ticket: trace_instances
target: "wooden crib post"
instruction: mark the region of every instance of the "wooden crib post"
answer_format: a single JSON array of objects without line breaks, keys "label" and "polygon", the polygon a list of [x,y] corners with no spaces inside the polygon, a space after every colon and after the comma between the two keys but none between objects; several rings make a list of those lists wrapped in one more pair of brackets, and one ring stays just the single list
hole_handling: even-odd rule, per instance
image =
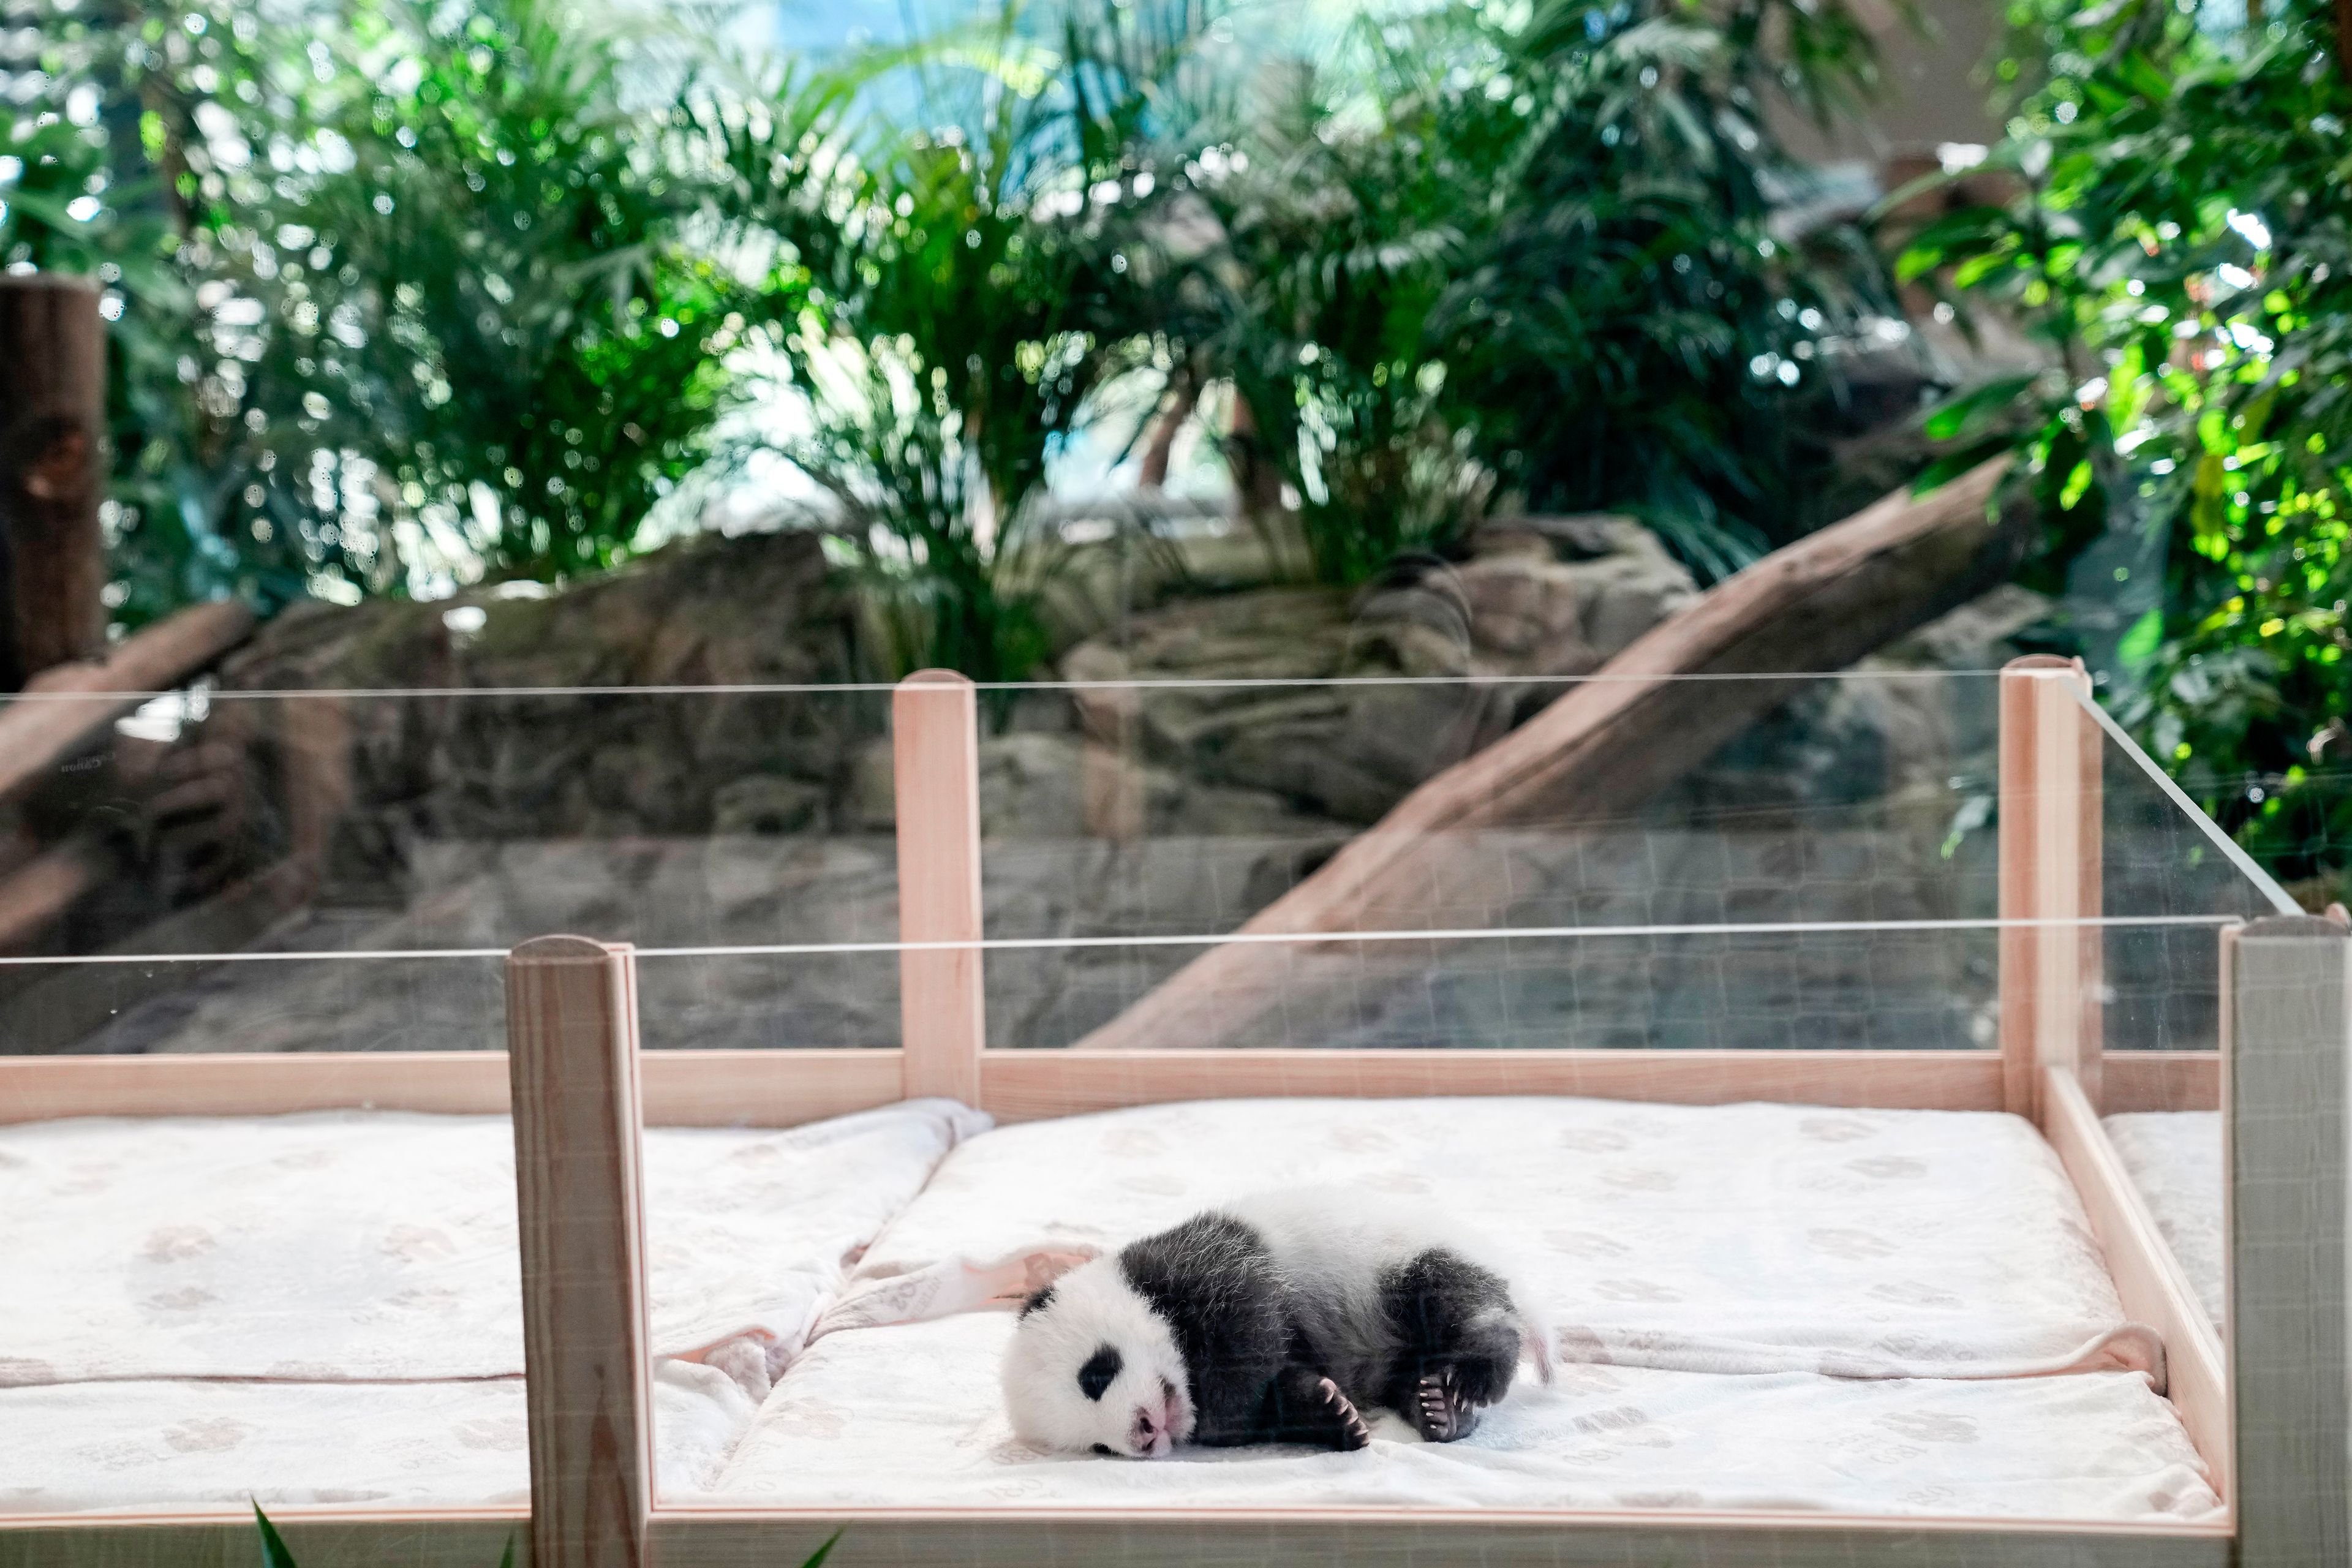
[{"label": "wooden crib post", "polygon": [[[982,931],[977,712],[973,682],[952,670],[919,670],[901,682],[892,700],[900,941],[905,942],[978,942]],[[980,1054],[985,1043],[983,955],[977,948],[900,952],[903,1088],[907,1097],[942,1096],[977,1106],[980,1100]]]},{"label": "wooden crib post", "polygon": [[[2036,655],[2012,661],[2001,670],[2000,685],[1999,837],[1999,913],[2003,920],[2075,921],[2101,914],[2103,735],[2076,699],[2091,695],[2082,662]],[[2100,1107],[2103,944],[2096,924],[2002,928],[1999,939],[2000,1035],[2007,1109],[2035,1117],[2043,1067],[2071,1068],[2095,1110]]]},{"label": "wooden crib post", "polygon": [[2227,1168],[2229,1320],[2225,1328],[2233,1395],[2240,1568],[2275,1568],[2352,1561],[2352,1499],[2347,1499],[2347,1438],[2352,1436],[2352,1361],[2347,1361],[2347,1054],[2352,1051],[2352,938],[2331,920],[2273,916],[2222,931],[2222,1087]]},{"label": "wooden crib post", "polygon": [[653,1478],[643,1243],[635,970],[631,949],[562,935],[537,939],[511,950],[507,965],[508,1028],[519,1212],[532,1510],[530,1560],[535,1568],[641,1568],[646,1562]]}]

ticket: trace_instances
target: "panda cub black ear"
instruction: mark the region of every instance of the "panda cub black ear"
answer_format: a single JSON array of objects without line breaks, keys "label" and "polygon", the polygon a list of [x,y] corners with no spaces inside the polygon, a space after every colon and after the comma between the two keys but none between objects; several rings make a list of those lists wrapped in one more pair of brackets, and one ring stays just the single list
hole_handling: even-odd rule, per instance
[{"label": "panda cub black ear", "polygon": [[1118,1351],[1108,1343],[1098,1348],[1078,1372],[1076,1379],[1080,1389],[1088,1400],[1099,1402],[1109,1385],[1122,1370],[1123,1359]]},{"label": "panda cub black ear", "polygon": [[1026,1298],[1017,1316],[1024,1318],[1047,1305],[1055,1295],[1055,1286],[1050,1283],[1036,1290]]}]

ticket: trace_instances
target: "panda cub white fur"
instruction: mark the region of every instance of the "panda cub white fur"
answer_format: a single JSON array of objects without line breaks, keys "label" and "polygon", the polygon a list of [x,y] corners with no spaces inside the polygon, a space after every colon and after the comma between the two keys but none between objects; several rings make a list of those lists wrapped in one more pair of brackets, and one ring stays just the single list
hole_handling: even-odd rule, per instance
[{"label": "panda cub white fur", "polygon": [[1143,1458],[1164,1457],[1179,1444],[1290,1443],[1349,1451],[1370,1442],[1361,1409],[1377,1404],[1397,1410],[1430,1441],[1451,1441],[1470,1432],[1481,1409],[1505,1397],[1526,1345],[1549,1382],[1549,1353],[1538,1324],[1515,1299],[1507,1270],[1490,1248],[1444,1215],[1332,1189],[1261,1194],[1223,1205],[1073,1269],[1026,1301],[1003,1367],[1003,1384],[1016,1435],[1040,1447]]}]

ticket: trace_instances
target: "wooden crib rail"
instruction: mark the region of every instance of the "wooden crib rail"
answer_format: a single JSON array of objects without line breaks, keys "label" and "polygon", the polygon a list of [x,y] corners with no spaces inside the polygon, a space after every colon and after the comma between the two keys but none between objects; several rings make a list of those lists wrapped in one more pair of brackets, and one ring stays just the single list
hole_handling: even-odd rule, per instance
[{"label": "wooden crib rail", "polygon": [[[2081,660],[2036,656],[2012,660],[2000,673],[1999,700],[1999,913],[2003,920],[2090,921],[2102,911],[2102,768],[2104,738],[2077,699],[2090,695],[2089,679]],[[2088,923],[2003,928],[1999,938],[2000,1039],[2009,1110],[2034,1116],[2048,1066],[2069,1068],[2095,1110],[2102,1106],[2101,927]]]},{"label": "wooden crib rail", "polygon": [[2226,1504],[2233,1498],[2229,1480],[2232,1443],[2229,1386],[2223,1348],[2214,1324],[2100,1122],[2100,1118],[2073,1071],[2062,1067],[2047,1067],[2040,1110],[2043,1136],[2058,1154],[2078,1194],[2127,1319],[2155,1328],[2166,1348],[2166,1391],[2200,1455],[2208,1461],[2215,1491]]},{"label": "wooden crib rail", "polygon": [[[533,1490],[530,1558],[535,1568],[733,1568],[796,1559],[845,1524],[844,1563],[1008,1563],[1122,1558],[1146,1564],[1444,1562],[1612,1568],[1680,1557],[1759,1568],[1830,1568],[1860,1561],[1934,1568],[1950,1564],[2042,1564],[2049,1568],[2222,1568],[2231,1556],[2228,1527],[1969,1519],[1805,1517],[1680,1511],[1314,1509],[1140,1510],[1115,1514],[1012,1505],[990,1510],[663,1506],[651,1493],[650,1433],[634,959],[629,950],[573,938],[543,938],[515,950],[509,960],[509,1050],[518,1166]],[[1269,1052],[1183,1052],[1188,1089],[1234,1092],[1229,1077]],[[1566,1058],[1679,1057],[1685,1053],[1492,1052],[1544,1071]],[[1818,1057],[1867,1066],[1903,1060],[1903,1053],[1725,1053],[1732,1056]],[[2000,1064],[1987,1053],[1938,1053],[1979,1059],[1987,1107],[1998,1102]],[[1363,1070],[1377,1053],[1278,1053]],[[1433,1070],[1456,1053],[1414,1050],[1383,1055]],[[1143,1059],[1121,1056],[1097,1065],[1132,1073]],[[1022,1061],[1031,1053],[999,1052],[991,1063]]]},{"label": "wooden crib rail", "polygon": [[[1878,1109],[2002,1110],[2003,1062],[1983,1051],[1591,1049],[1213,1050],[1121,1054],[993,1049],[982,1058],[978,1105],[1005,1121],[1222,1094],[1361,1098],[1444,1094],[1570,1094],[1701,1104],[1761,1100]],[[0,1125],[79,1116],[258,1116],[345,1109],[455,1114],[506,1114],[509,1104],[509,1066],[504,1050],[0,1058]],[[788,1127],[889,1104],[908,1095],[898,1048],[653,1050],[640,1060],[641,1102],[646,1126]],[[2106,1111],[2215,1110],[2221,1105],[2219,1053],[2137,1051],[2106,1057]]]},{"label": "wooden crib rail", "polygon": [[[892,715],[900,940],[908,942],[975,942],[982,937],[982,863],[976,691],[971,680],[953,671],[930,669],[908,677],[893,695]],[[982,952],[976,948],[900,952],[902,1046],[908,1095],[938,1095],[978,1104],[981,1091],[980,1060],[985,1039]]]},{"label": "wooden crib rail", "polygon": [[549,937],[519,946],[508,961],[509,1060],[511,1072],[531,1484],[530,1562],[538,1568],[644,1568],[653,1478],[634,962],[629,950],[575,937]]}]

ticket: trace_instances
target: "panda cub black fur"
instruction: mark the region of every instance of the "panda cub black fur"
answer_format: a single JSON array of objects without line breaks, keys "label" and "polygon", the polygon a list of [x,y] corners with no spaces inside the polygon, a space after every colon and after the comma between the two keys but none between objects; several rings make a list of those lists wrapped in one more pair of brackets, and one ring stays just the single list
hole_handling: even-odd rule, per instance
[{"label": "panda cub black fur", "polygon": [[1524,1345],[1549,1382],[1549,1347],[1490,1249],[1443,1216],[1339,1191],[1308,1191],[1258,1195],[1219,1207],[1073,1269],[1027,1300],[1003,1366],[1003,1388],[1015,1433],[1037,1447],[1141,1458],[1162,1457],[1185,1441],[1215,1447],[1282,1442],[1351,1451],[1370,1440],[1361,1409],[1377,1405],[1395,1409],[1432,1442],[1463,1437],[1511,1385]]}]

